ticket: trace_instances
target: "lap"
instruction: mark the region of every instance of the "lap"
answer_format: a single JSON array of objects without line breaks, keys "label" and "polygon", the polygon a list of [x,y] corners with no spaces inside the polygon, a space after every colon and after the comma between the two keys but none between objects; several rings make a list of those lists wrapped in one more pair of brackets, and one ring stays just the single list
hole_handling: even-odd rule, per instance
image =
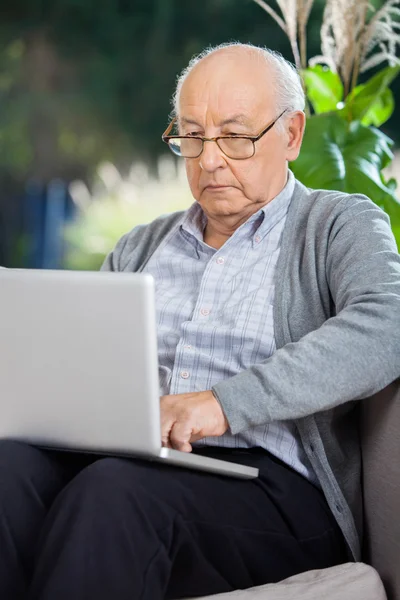
[{"label": "lap", "polygon": [[[71,453],[47,451],[25,444],[14,442],[0,442],[0,471],[9,475],[13,481],[25,476],[36,486],[47,488],[58,487],[69,482],[69,487],[83,487],[92,491],[97,497],[127,493],[146,497],[150,503],[164,504],[185,518],[201,522],[206,518],[209,523],[232,525],[278,532],[281,536],[286,533],[300,540],[317,535],[336,524],[321,491],[291,469],[267,453],[227,452],[222,453],[217,449],[207,449],[199,452],[213,457],[258,467],[260,471],[259,479],[241,480],[205,472],[194,471],[147,460],[132,458],[102,457]],[[11,492],[10,486],[2,485],[2,490]]]},{"label": "lap", "polygon": [[[123,536],[132,535],[140,546],[143,557],[146,543],[148,556],[159,556],[154,547],[159,543],[168,554],[171,568],[167,597],[181,597],[200,590],[203,595],[211,590],[223,591],[280,580],[297,572],[333,565],[345,560],[341,535],[321,491],[291,469],[264,451],[256,453],[226,453],[212,449],[197,451],[222,459],[258,467],[261,475],[255,480],[240,480],[210,473],[195,471],[135,458],[98,457],[40,450],[23,444],[0,443],[0,476],[7,471],[8,482],[29,478],[41,489],[47,486],[49,514],[42,530],[43,545],[47,541],[48,555],[52,554],[51,549],[57,529],[60,536],[71,535],[71,527],[74,522],[74,536],[83,543],[97,547],[95,541],[103,529],[107,535],[113,535],[120,527]],[[10,492],[5,500],[4,491],[0,499],[8,505],[15,500]],[[145,572],[151,575],[151,568],[159,568],[155,560]]]},{"label": "lap", "polygon": [[206,455],[258,467],[261,475],[254,480],[241,480],[210,473],[191,470],[135,458],[101,458],[81,471],[70,484],[71,489],[84,490],[97,501],[101,499],[118,504],[118,498],[125,496],[129,502],[136,504],[151,517],[154,527],[161,529],[172,515],[179,518],[194,535],[201,536],[202,530],[208,534],[204,540],[242,538],[256,538],[262,542],[275,536],[277,543],[289,544],[295,548],[303,548],[305,552],[318,552],[318,539],[324,545],[324,537],[328,536],[341,540],[339,529],[321,491],[303,477],[267,453],[232,453],[221,455],[217,450],[207,449]]}]

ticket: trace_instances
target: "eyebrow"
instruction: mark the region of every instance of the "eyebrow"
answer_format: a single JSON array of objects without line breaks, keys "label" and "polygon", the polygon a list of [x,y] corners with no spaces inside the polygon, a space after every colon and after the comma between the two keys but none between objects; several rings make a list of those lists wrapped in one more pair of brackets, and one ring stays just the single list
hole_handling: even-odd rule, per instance
[{"label": "eyebrow", "polygon": [[248,125],[248,118],[243,114],[237,114],[233,116],[220,122],[220,126],[222,127],[226,125],[233,124]]},{"label": "eyebrow", "polygon": [[[243,114],[237,114],[223,120],[219,123],[219,127],[221,127],[232,124],[248,125],[248,118]],[[194,119],[183,117],[179,119],[180,124],[185,125],[195,125],[201,127],[200,123],[199,123]]]}]

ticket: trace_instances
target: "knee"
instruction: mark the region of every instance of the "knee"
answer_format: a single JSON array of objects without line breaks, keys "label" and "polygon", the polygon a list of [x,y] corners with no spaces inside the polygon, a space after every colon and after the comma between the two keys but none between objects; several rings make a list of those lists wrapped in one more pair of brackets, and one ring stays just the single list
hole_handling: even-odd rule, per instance
[{"label": "knee", "polygon": [[26,444],[8,440],[0,440],[0,503],[1,507],[18,505],[26,491],[32,488],[32,482],[41,477],[42,465],[41,455],[39,450]]},{"label": "knee", "polygon": [[28,472],[32,467],[34,463],[38,460],[39,450],[25,443],[9,440],[0,440],[0,473],[14,473],[19,471]]},{"label": "knee", "polygon": [[116,458],[105,458],[99,460],[82,470],[58,496],[54,510],[58,512],[64,511],[82,523],[95,522],[101,526],[112,523],[122,525],[128,518],[133,531],[138,521],[143,522],[147,521],[148,525],[159,530],[164,529],[171,522],[171,514],[175,514],[169,503],[164,501],[165,495],[162,494],[162,484],[164,480],[157,469],[147,464],[142,464],[136,461]]},{"label": "knee", "polygon": [[123,459],[115,458],[104,458],[98,460],[82,470],[74,479],[70,486],[70,491],[81,498],[92,499],[97,502],[110,500],[115,501],[117,497],[127,493],[129,489],[128,480],[129,463]]}]

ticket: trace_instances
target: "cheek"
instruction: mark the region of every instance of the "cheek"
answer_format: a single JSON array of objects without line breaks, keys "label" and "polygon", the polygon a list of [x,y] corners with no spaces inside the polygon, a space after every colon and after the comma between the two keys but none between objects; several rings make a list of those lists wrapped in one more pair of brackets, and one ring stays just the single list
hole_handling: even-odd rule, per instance
[{"label": "cheek", "polygon": [[259,183],[265,178],[265,170],[266,166],[264,162],[260,161],[249,160],[247,164],[243,163],[239,165],[233,165],[231,170],[234,176],[240,185],[241,189],[246,193],[256,189],[259,187]]},{"label": "cheek", "polygon": [[201,170],[198,161],[190,160],[186,160],[185,166],[186,168],[187,179],[191,190],[194,197],[197,199],[199,187],[199,182]]}]

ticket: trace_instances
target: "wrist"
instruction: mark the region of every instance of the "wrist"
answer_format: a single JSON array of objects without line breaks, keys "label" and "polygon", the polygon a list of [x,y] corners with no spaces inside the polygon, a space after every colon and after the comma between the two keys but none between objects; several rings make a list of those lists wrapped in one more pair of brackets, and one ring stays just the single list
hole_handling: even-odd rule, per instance
[{"label": "wrist", "polygon": [[229,428],[229,423],[227,418],[223,410],[223,408],[218,398],[215,393],[211,389],[210,391],[211,393],[213,398],[217,404],[218,406],[221,417],[221,425],[222,431],[221,435],[226,432]]}]

